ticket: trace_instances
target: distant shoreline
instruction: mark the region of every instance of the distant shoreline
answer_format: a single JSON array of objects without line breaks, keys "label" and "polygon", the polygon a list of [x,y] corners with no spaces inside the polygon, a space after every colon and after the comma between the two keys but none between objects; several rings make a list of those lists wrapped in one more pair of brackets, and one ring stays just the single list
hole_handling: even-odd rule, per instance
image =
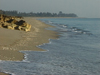
[{"label": "distant shoreline", "polygon": [[85,17],[32,17],[35,18],[87,18]]},{"label": "distant shoreline", "polygon": [[100,19],[100,18],[94,18],[82,17],[33,17],[37,19],[48,18],[69,18],[80,19]]}]

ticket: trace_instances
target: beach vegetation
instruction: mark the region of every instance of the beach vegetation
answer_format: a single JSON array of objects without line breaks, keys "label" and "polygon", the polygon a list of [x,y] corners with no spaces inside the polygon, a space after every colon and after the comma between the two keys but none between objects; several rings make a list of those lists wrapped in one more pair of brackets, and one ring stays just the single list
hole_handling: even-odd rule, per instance
[{"label": "beach vegetation", "polygon": [[29,13],[23,12],[19,12],[15,10],[11,11],[6,11],[0,10],[0,14],[3,14],[13,16],[17,16],[30,17],[78,17],[76,14],[72,13],[64,13],[61,11],[58,12],[60,13],[56,13],[44,12],[36,12],[38,13],[30,12]]}]

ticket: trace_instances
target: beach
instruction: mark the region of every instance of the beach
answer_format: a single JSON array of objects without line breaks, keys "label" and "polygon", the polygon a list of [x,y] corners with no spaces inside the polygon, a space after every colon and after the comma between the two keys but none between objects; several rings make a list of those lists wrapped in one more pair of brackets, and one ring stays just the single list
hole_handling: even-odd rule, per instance
[{"label": "beach", "polygon": [[[38,20],[36,19],[38,18],[29,17],[25,17],[24,20],[32,26],[31,29],[31,31],[29,32],[21,31],[17,30],[13,30],[2,28],[0,28],[0,37],[1,35],[0,40],[0,60],[9,61],[20,61],[24,60],[24,54],[19,51],[29,51],[27,50],[31,51],[29,50],[34,51],[46,51],[37,47],[38,45],[42,45],[44,43],[48,43],[49,41],[49,39],[54,39],[58,38],[57,32],[49,30],[44,29],[50,27],[54,27],[49,25],[48,25]],[[2,72],[0,75],[4,75]]]},{"label": "beach", "polygon": [[6,74],[1,72],[0,75],[9,75],[11,74]]},{"label": "beach", "polygon": [[[33,27],[30,32],[25,32],[25,31],[18,31],[18,30],[13,30],[13,32],[11,31],[8,32],[8,30],[6,30],[6,32],[3,32],[3,30],[2,30],[2,33],[1,33],[2,37],[1,37],[3,42],[1,43],[3,45],[1,46],[1,50],[4,51],[1,53],[2,56],[5,54],[6,57],[3,57],[2,60],[0,60],[0,72],[7,73],[9,75],[9,74],[12,74],[12,75],[99,75],[100,74],[100,65],[99,62],[100,62],[99,59],[100,59],[100,19],[97,19],[97,18],[95,19],[94,18],[42,18],[41,20],[40,18],[25,18],[26,21],[32,25],[33,22]],[[8,36],[10,32],[10,36],[8,38],[5,37],[7,41],[7,39],[10,39],[11,38],[11,40],[9,42],[5,42],[3,41],[4,38],[2,38],[5,35]],[[46,24],[49,24],[49,25],[46,25]],[[46,29],[49,29],[49,30],[46,30]],[[59,36],[58,36],[58,33],[59,33]],[[10,58],[10,57],[13,57],[13,58]],[[14,42],[15,39],[16,41]],[[38,19],[37,21],[36,19]],[[45,25],[44,23],[46,23]],[[40,38],[41,40],[39,40]],[[6,45],[4,45],[6,43]],[[44,45],[43,43],[45,43]],[[31,51],[29,51],[30,49]],[[51,25],[51,26],[48,26]],[[3,53],[3,55],[2,54]]]}]

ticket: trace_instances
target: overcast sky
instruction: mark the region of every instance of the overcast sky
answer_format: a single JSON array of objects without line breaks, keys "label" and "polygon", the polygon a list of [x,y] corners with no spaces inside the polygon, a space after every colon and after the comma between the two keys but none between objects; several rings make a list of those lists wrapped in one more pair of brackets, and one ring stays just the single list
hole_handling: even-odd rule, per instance
[{"label": "overcast sky", "polygon": [[60,11],[62,11],[64,13],[74,13],[78,15],[79,17],[83,17],[96,18],[100,18],[100,0],[0,0],[0,9],[5,10],[18,10],[20,12],[48,12],[55,13],[53,12],[58,13]]}]

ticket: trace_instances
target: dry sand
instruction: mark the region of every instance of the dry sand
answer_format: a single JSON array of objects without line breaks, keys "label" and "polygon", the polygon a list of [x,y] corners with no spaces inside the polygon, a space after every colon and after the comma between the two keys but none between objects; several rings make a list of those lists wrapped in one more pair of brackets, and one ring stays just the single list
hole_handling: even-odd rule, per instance
[{"label": "dry sand", "polygon": [[[35,51],[44,51],[44,50],[37,47],[37,46],[43,44],[43,43],[47,43],[50,41],[47,39],[54,39],[58,38],[57,32],[56,32],[49,30],[44,29],[48,27],[54,27],[49,25],[48,25],[38,20],[36,20],[36,18],[29,17],[25,17],[24,20],[28,23],[32,25],[31,31],[29,32],[22,31],[16,30],[12,30],[8,29],[0,28],[0,60],[4,60],[9,61],[7,60],[14,61],[22,61],[24,58],[24,54],[18,51],[30,50]],[[0,75],[7,75],[9,74],[0,73]]]}]

